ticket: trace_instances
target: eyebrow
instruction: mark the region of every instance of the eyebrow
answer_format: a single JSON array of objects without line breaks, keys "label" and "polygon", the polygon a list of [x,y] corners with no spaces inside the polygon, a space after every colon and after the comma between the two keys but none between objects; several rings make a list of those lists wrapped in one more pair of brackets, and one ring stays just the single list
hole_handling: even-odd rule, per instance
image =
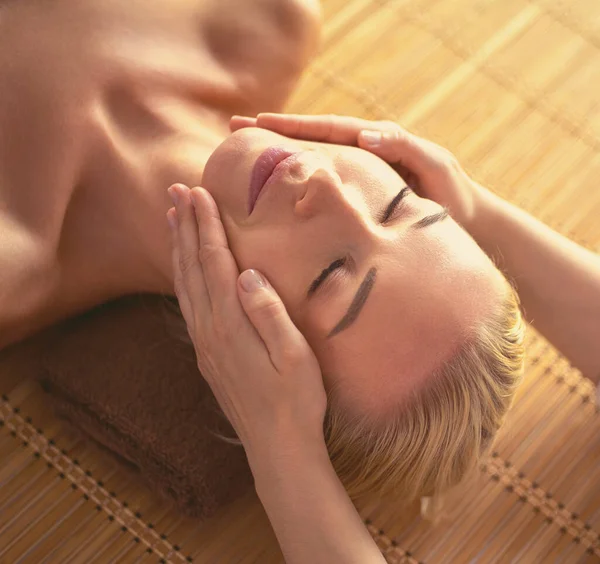
[{"label": "eyebrow", "polygon": [[411,228],[420,229],[432,225],[445,219],[450,215],[448,207],[444,207],[440,212],[433,214],[427,216],[411,224]]},{"label": "eyebrow", "polygon": [[326,338],[330,338],[334,336],[350,326],[355,321],[363,307],[373,287],[376,278],[377,270],[374,266],[367,273],[360,285],[346,313],[331,331]]},{"label": "eyebrow", "polygon": [[382,221],[387,220],[392,214],[397,205],[399,204],[402,199],[412,192],[412,190],[409,186],[405,186],[392,200],[387,207],[383,215]]},{"label": "eyebrow", "polygon": [[[357,318],[374,286],[377,272],[377,268],[373,267],[366,274],[357,291],[346,313],[330,332],[326,338],[330,338],[338,334],[349,327]],[[448,207],[444,207],[442,211],[427,216],[417,221],[411,225],[411,228],[420,229],[424,228],[446,219],[449,215]]]}]

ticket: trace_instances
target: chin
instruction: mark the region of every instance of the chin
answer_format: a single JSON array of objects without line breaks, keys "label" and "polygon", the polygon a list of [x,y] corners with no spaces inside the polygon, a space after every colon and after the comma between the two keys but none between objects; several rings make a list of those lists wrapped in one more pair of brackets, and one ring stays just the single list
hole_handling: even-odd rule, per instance
[{"label": "chin", "polygon": [[288,138],[264,129],[256,128],[245,128],[235,132],[228,137],[217,147],[208,160],[205,167],[202,180],[202,186],[210,192],[215,200],[222,214],[232,218],[238,223],[247,218],[248,190],[253,167],[257,159],[264,150],[275,145],[289,145],[294,150],[301,150],[302,146]]}]

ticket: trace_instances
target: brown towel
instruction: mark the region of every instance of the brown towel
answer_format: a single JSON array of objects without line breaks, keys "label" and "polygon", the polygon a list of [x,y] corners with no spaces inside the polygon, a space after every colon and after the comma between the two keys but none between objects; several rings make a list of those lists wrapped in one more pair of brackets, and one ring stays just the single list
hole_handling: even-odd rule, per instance
[{"label": "brown towel", "polygon": [[[175,326],[169,323],[168,303],[163,296],[130,296],[99,307],[86,314],[68,321],[53,331],[52,344],[44,355],[42,384],[54,399],[59,413],[104,446],[134,464],[152,488],[173,500],[183,513],[208,519],[219,508],[245,493],[253,484],[252,476],[242,447],[227,443],[215,437],[214,432],[230,437],[236,436],[196,367],[193,348],[176,335]],[[178,333],[185,332],[182,324]]]}]

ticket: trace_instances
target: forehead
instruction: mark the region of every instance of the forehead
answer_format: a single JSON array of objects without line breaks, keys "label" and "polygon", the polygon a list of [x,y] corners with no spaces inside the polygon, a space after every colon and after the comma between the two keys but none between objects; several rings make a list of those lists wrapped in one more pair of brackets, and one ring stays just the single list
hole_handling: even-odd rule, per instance
[{"label": "forehead", "polygon": [[418,389],[435,370],[449,359],[473,333],[473,329],[491,313],[504,291],[501,275],[473,240],[453,220],[417,234],[420,240],[411,241],[412,252],[394,252],[394,245],[374,260],[378,269],[376,283],[359,317],[353,325],[335,337],[325,340],[320,358],[324,371],[340,389],[341,396],[360,410],[382,409],[396,404],[413,390]]}]

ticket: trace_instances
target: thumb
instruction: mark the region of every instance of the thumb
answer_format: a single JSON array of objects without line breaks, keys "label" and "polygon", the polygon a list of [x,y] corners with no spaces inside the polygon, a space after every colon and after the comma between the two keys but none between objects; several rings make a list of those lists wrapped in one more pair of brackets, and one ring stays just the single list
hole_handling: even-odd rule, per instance
[{"label": "thumb", "polygon": [[401,164],[419,177],[426,174],[436,162],[437,156],[425,140],[418,137],[399,127],[390,131],[364,130],[359,133],[358,142],[359,147],[372,152],[390,164]]},{"label": "thumb", "polygon": [[275,368],[279,370],[284,367],[284,363],[289,363],[293,354],[303,355],[307,349],[307,344],[303,336],[293,323],[283,303],[278,295],[262,274],[252,268],[241,273],[238,279],[238,293],[243,308],[250,321],[265,344]]}]

